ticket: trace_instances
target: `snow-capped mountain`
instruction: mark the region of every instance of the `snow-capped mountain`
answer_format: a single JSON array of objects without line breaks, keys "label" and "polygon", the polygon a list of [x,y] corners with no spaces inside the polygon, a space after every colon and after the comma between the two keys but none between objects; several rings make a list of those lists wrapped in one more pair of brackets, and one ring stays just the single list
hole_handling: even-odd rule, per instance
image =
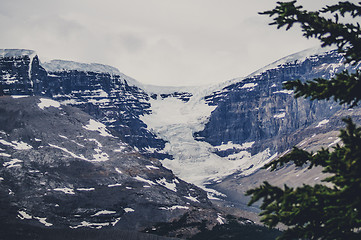
[{"label": "snow-capped mountain", "polygon": [[[256,175],[262,166],[293,146],[315,135],[335,130],[343,124],[331,125],[331,120],[334,116],[349,114],[343,107],[331,102],[321,101],[311,101],[301,98],[295,100],[291,91],[286,91],[281,87],[284,81],[296,79],[306,80],[319,77],[330,78],[337,72],[347,69],[352,71],[360,66],[343,65],[343,56],[330,49],[312,49],[283,58],[244,78],[234,79],[217,85],[196,87],[164,87],[144,85],[121,73],[115,68],[98,64],[86,64],[57,60],[46,63],[40,63],[38,57],[31,51],[2,50],[0,61],[0,93],[6,95],[16,95],[23,94],[47,96],[63,104],[78,107],[112,130],[114,135],[143,154],[159,158],[164,166],[172,170],[178,177],[206,189],[217,197],[238,195],[230,190],[235,188],[236,183],[226,184],[229,179],[236,176],[243,179]],[[322,142],[328,146],[337,140],[336,135]]]}]

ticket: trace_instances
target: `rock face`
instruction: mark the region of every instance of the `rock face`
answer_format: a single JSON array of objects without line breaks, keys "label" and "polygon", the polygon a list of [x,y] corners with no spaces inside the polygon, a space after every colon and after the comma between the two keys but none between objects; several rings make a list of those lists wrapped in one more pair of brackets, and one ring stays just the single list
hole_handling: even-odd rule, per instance
[{"label": "rock face", "polygon": [[[265,144],[265,141],[292,134],[296,131],[333,116],[341,107],[337,104],[325,101],[310,101],[303,98],[294,99],[293,91],[282,90],[282,82],[299,79],[304,81],[316,78],[330,78],[335,74],[335,70],[340,71],[345,69],[342,65],[342,56],[333,51],[326,54],[320,55],[307,58],[303,61],[299,62],[284,63],[276,67],[265,71],[228,86],[210,95],[205,97],[209,105],[213,105],[217,106],[211,115],[209,121],[205,126],[204,130],[195,134],[196,137],[208,142],[212,145],[216,146],[229,142],[240,144],[247,142],[255,142],[251,152],[254,154],[267,148],[273,153],[283,151],[291,146],[283,144],[276,145],[271,142]],[[229,152],[222,155],[233,153]]]},{"label": "rock face", "polygon": [[[31,95],[46,96],[70,105],[78,107],[91,115],[95,118],[107,125],[107,127],[115,130],[115,134],[129,144],[136,147],[144,154],[160,158],[171,157],[167,154],[161,152],[166,142],[160,139],[146,129],[146,124],[139,120],[140,115],[151,113],[148,94],[138,87],[134,85],[134,80],[122,74],[116,69],[109,66],[98,64],[82,64],[69,61],[54,60],[48,63],[41,64],[46,68],[40,66],[38,57],[34,51],[26,50],[13,50],[3,49],[0,53],[0,95]],[[129,81],[133,85],[128,85]]]},{"label": "rock face", "polygon": [[179,218],[187,213],[198,212],[192,216],[200,221],[207,221],[210,226],[215,225],[219,214],[213,208],[204,191],[175,177],[171,171],[163,167],[158,160],[145,157],[114,135],[104,125],[78,109],[70,106],[62,105],[58,102],[47,98],[31,97],[16,98],[4,95],[0,100],[0,190],[2,211],[0,216],[2,224],[14,224],[21,220],[29,225],[68,229],[113,227],[120,229],[139,231],[158,222],[168,222]]}]

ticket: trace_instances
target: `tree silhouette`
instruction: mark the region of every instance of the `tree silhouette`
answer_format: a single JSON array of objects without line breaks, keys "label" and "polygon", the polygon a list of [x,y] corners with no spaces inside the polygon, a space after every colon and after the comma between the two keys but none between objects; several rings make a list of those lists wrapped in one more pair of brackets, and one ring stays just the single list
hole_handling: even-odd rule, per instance
[{"label": "tree silhouette", "polygon": [[[259,187],[249,190],[246,194],[251,196],[250,205],[262,199],[261,212],[262,220],[268,227],[274,227],[280,223],[284,224],[288,227],[278,239],[361,239],[361,128],[356,126],[350,118],[345,118],[346,129],[341,130],[340,137],[343,142],[342,146],[338,144],[331,150],[323,148],[315,153],[305,151],[296,147],[288,154],[268,164],[263,168],[269,168],[273,171],[291,162],[299,167],[304,166],[311,168],[317,166],[323,167],[323,172],[329,175],[324,181],[330,184],[305,185],[296,188],[292,188],[285,185],[283,189],[265,182]],[[290,2],[278,2],[276,7],[272,10],[261,13],[274,18],[271,25],[275,25],[279,28],[284,27],[288,30],[296,24],[300,24],[303,34],[307,38],[318,38],[321,42],[321,46],[336,46],[339,52],[343,54],[345,59],[345,64],[351,64],[355,65],[361,63],[361,27],[355,20],[344,23],[347,19],[357,20],[361,15],[361,3],[340,2],[334,5],[327,6],[317,11],[308,11],[296,5],[297,1]],[[351,73],[346,71],[337,74],[331,79],[324,79],[320,78],[302,82],[298,80],[284,83],[284,88],[295,91],[295,97],[308,97],[312,100],[317,99],[332,99],[341,104],[346,104],[351,108],[357,106],[361,99],[361,72],[357,70]]]}]

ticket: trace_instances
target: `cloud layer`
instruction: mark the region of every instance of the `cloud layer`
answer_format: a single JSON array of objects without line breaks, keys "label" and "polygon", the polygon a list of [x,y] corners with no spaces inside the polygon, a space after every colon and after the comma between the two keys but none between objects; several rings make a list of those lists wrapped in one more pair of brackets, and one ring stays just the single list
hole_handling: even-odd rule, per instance
[{"label": "cloud layer", "polygon": [[[181,86],[210,84],[244,76],[286,55],[317,45],[317,40],[305,40],[298,29],[288,31],[276,30],[274,26],[267,26],[271,19],[256,14],[261,11],[272,9],[275,5],[275,1],[265,0],[250,1],[238,0],[116,0],[64,0],[60,1],[50,0],[2,0],[0,11],[0,48],[24,48],[36,50],[42,61],[54,59],[63,59],[84,62],[96,62],[111,65],[118,68],[122,72],[146,84]],[[320,7],[322,3],[312,0],[303,0],[303,4],[310,8]],[[338,1],[321,1],[325,4]]]}]

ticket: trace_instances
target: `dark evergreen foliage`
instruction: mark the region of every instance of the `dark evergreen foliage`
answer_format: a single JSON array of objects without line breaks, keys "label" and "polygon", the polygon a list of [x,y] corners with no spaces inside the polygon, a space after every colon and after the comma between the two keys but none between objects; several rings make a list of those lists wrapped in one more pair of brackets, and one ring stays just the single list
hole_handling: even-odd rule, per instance
[{"label": "dark evergreen foliage", "polygon": [[[274,227],[281,222],[289,227],[278,239],[361,239],[361,128],[356,126],[351,119],[344,119],[347,128],[342,130],[340,135],[343,145],[337,145],[331,150],[323,148],[316,153],[310,152],[294,147],[290,153],[276,160],[265,166],[273,171],[282,166],[292,163],[299,167],[306,166],[310,168],[317,166],[323,167],[323,172],[329,175],[323,181],[329,184],[318,184],[314,186],[305,185],[297,188],[291,188],[285,185],[283,189],[272,185],[267,182],[257,188],[249,190],[246,194],[252,196],[250,205],[262,199],[261,212],[263,222],[270,227]],[[345,17],[348,13],[352,18],[361,17],[361,3],[340,2],[331,6],[327,6],[320,10],[312,12],[303,10],[301,6],[296,6],[296,1],[290,2],[279,2],[275,9],[261,13],[271,16],[275,16],[274,21],[270,24],[289,29],[296,23],[300,24],[305,36],[317,38],[322,42],[322,46],[329,46],[336,44],[339,52],[343,53],[346,59],[345,63],[357,64],[361,62],[361,30],[359,24],[339,23],[340,16]],[[330,79],[315,79],[304,82],[298,81],[286,82],[285,88],[295,90],[296,97],[309,97],[313,99],[332,99],[342,104],[346,104],[350,107],[356,106],[361,99],[360,70],[353,73],[345,71]],[[322,17],[325,14],[333,14],[333,18]]]},{"label": "dark evergreen foliage", "polygon": [[193,236],[190,240],[220,240],[224,239],[231,240],[240,240],[238,239],[247,240],[273,240],[282,233],[277,229],[270,230],[263,226],[257,225],[250,223],[243,223],[239,221],[232,216],[227,216],[228,223],[221,225],[217,225],[211,230],[205,230]]}]

